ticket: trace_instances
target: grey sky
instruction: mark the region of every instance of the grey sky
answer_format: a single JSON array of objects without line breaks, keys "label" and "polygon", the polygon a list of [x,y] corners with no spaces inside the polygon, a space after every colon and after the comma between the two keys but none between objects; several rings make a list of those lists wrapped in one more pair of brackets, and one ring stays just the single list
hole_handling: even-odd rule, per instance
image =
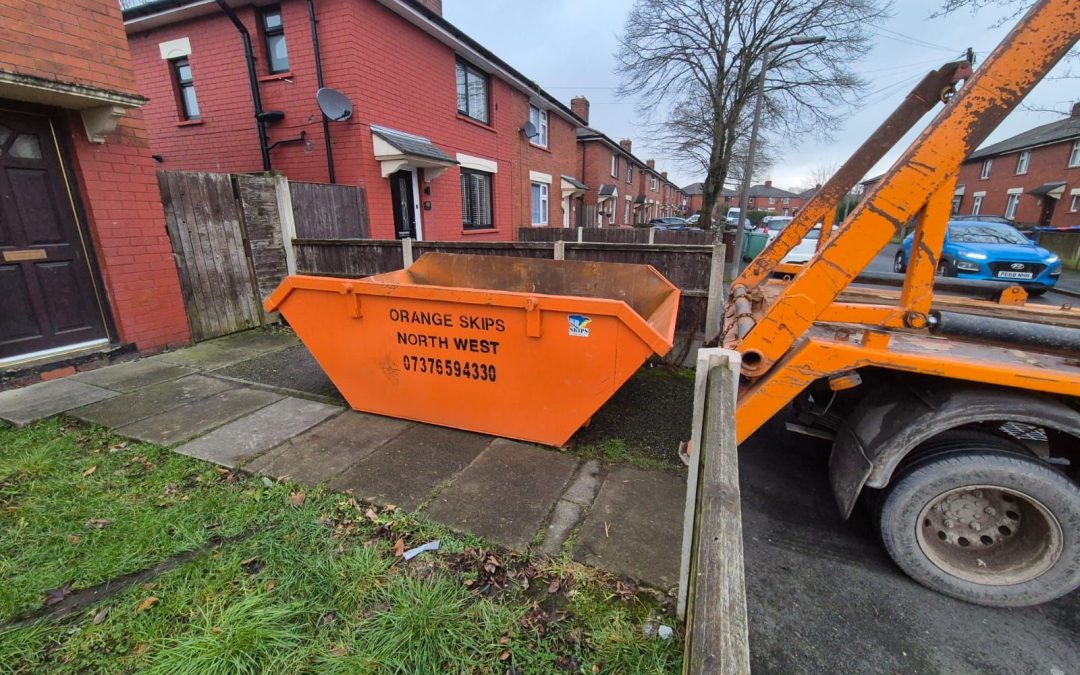
[{"label": "grey sky", "polygon": [[[632,101],[617,99],[614,90],[618,83],[614,70],[616,39],[632,0],[548,0],[542,6],[517,0],[444,0],[445,17],[564,102],[581,93],[592,102],[590,125],[617,139],[628,137],[634,141],[635,154],[644,159],[655,157],[660,170],[668,170],[676,183],[683,185],[702,179],[649,147],[644,121],[636,114]],[[966,11],[945,18],[931,19],[930,14],[941,4],[940,0],[900,0],[894,4],[893,16],[875,29],[874,50],[854,68],[869,81],[865,95],[830,142],[808,137],[800,141],[782,141],[770,177],[779,188],[807,187],[813,168],[841,164],[896,106],[924,73],[958,57],[970,45],[981,58],[990,52],[1013,25],[994,28],[1002,13],[989,8],[973,16]],[[1048,80],[1041,83],[1025,102],[1028,108],[1065,109],[1080,97],[1075,81]],[[1014,112],[988,140],[997,141],[1037,125],[1061,119],[1060,115],[1021,108]],[[872,173],[884,172],[913,138],[917,130],[893,150]]]}]

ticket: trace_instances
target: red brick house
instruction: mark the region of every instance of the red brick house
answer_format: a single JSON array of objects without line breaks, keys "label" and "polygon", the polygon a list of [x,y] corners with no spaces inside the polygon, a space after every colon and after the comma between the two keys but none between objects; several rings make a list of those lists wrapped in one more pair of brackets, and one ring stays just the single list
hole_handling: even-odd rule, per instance
[{"label": "red brick house", "polygon": [[[229,172],[279,170],[293,180],[352,184],[365,187],[372,238],[512,240],[517,226],[557,226],[572,223],[584,189],[577,160],[576,131],[581,121],[564,105],[443,18],[439,0],[283,0],[279,3],[228,3],[253,45],[249,59],[238,27],[218,4],[202,0],[125,0],[124,17],[140,89],[150,100],[145,109],[153,150],[161,168]],[[321,85],[339,91],[352,103],[351,117],[325,123],[315,98]],[[527,123],[535,132],[531,138],[524,134]]]},{"label": "red brick house", "polygon": [[[686,199],[686,213],[689,215],[700,213],[703,207],[703,183],[699,182],[685,186],[682,191]],[[726,214],[736,196],[735,192],[726,188],[722,188],[720,194],[716,202],[714,209],[717,213],[717,218],[723,218]]]},{"label": "red brick house", "polygon": [[172,257],[142,113],[146,100],[137,89],[119,7],[114,0],[45,1],[0,0],[0,379],[70,374],[77,365],[99,364],[111,353],[135,349],[145,351],[189,342],[189,333],[177,273]]},{"label": "red brick house", "polygon": [[[806,202],[797,194],[789,191],[774,187],[771,180],[766,180],[763,185],[753,185],[749,188],[748,197],[749,211],[763,211],[777,215],[792,215]],[[732,204],[738,206],[738,195]]]},{"label": "red brick house", "polygon": [[1020,224],[1057,227],[1080,225],[1080,103],[1076,103],[1069,118],[1034,128],[1005,140],[979,149],[962,164],[953,201],[953,213],[1006,216]]}]

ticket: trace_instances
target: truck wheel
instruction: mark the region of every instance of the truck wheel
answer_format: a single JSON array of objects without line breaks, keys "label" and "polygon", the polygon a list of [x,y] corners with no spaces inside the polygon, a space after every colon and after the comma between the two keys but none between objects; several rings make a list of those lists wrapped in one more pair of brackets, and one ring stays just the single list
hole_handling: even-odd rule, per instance
[{"label": "truck wheel", "polygon": [[895,563],[917,582],[944,594],[980,605],[1004,607],[1028,606],[1052,600],[1080,587],[1080,488],[1065,476],[1035,459],[1009,452],[1010,444],[980,441],[964,453],[948,452],[916,462],[892,483],[881,504],[878,523],[883,543]]}]

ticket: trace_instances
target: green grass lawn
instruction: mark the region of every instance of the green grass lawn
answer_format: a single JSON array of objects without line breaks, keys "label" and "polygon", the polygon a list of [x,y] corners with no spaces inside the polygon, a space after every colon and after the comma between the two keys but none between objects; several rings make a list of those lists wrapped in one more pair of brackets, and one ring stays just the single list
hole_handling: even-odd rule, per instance
[{"label": "green grass lawn", "polygon": [[[272,673],[277,672],[412,673],[663,673],[680,671],[681,643],[646,637],[646,624],[674,621],[650,594],[565,559],[533,559],[459,536],[410,514],[371,508],[343,494],[244,476],[146,444],[128,443],[101,430],[65,420],[50,420],[22,430],[0,428],[0,672]],[[405,562],[399,552],[436,538],[442,547]]]}]

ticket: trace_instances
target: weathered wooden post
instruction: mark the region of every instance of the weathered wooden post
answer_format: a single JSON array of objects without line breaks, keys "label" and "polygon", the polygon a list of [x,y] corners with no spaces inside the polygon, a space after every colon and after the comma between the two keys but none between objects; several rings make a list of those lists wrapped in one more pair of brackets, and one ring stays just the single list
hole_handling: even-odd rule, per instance
[{"label": "weathered wooden post", "polygon": [[721,326],[725,304],[724,283],[724,278],[726,247],[724,243],[714,243],[712,252],[705,326],[705,337],[706,341],[719,333]]},{"label": "weathered wooden post", "polygon": [[679,618],[685,620],[684,673],[695,675],[721,675],[749,673],[749,659],[737,446],[735,431],[735,409],[741,360],[738,352],[719,349],[701,349],[698,353],[689,474],[684,522],[678,605]]}]

